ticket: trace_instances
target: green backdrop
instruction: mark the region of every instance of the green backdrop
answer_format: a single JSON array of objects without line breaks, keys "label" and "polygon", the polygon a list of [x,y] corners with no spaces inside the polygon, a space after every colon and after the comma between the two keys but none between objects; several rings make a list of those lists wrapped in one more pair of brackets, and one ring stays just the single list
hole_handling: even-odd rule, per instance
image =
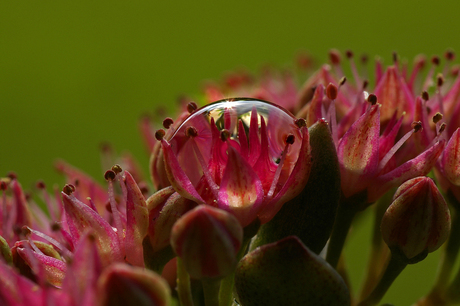
[{"label": "green backdrop", "polygon": [[[410,59],[418,53],[441,54],[449,47],[460,50],[458,13],[460,8],[458,1],[331,1],[174,1],[87,1],[8,1],[2,0],[0,7],[0,177],[13,169],[27,189],[39,178],[50,184],[62,182],[62,178],[55,173],[52,165],[56,158],[62,158],[102,180],[103,170],[100,165],[99,145],[103,140],[112,143],[117,151],[129,150],[138,158],[146,171],[148,160],[138,132],[137,122],[142,112],[155,110],[160,104],[172,109],[179,94],[197,95],[205,79],[218,79],[227,71],[242,67],[255,71],[267,63],[283,66],[291,65],[298,50],[307,50],[321,62],[326,59],[329,48],[351,49],[358,53],[365,52],[372,56],[378,54],[390,63],[392,51],[397,50],[401,57]],[[399,305],[410,305],[432,282],[437,254],[431,254],[426,261],[404,271],[384,300]],[[349,265],[353,270],[351,279],[355,282],[362,276],[369,232],[368,221],[364,221],[362,227],[355,228],[351,241],[355,252],[349,249]]]}]

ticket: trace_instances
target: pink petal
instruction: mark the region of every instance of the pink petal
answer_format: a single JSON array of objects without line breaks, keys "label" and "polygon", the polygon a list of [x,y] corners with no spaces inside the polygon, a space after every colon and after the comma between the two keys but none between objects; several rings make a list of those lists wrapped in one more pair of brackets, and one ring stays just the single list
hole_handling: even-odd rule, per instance
[{"label": "pink petal", "polygon": [[205,203],[205,202],[198,193],[193,185],[181,167],[179,163],[168,142],[164,140],[161,140],[165,162],[165,167],[169,180],[176,191],[182,196],[198,203]]},{"label": "pink petal", "polygon": [[349,197],[365,189],[370,184],[370,180],[376,173],[379,161],[379,140],[380,126],[379,105],[374,105],[359,118],[350,128],[341,139],[338,145],[337,153],[340,165],[341,175],[341,186],[345,197]]},{"label": "pink petal", "polygon": [[460,186],[460,128],[457,128],[448,142],[443,153],[441,160],[442,167],[443,173],[450,182],[456,186]]},{"label": "pink petal", "polygon": [[143,251],[142,242],[147,234],[149,221],[147,216],[149,215],[145,199],[134,179],[128,171],[125,171],[125,181],[127,193],[127,225],[125,241],[126,261],[131,264],[142,267],[144,266]]},{"label": "pink petal", "polygon": [[[295,197],[303,190],[309,178],[311,167],[311,149],[309,139],[308,128],[302,128],[302,144],[299,150],[299,155],[296,163],[289,177],[284,185],[271,201],[264,206],[263,209],[259,215],[259,218],[262,224],[271,220],[281,208],[283,204]],[[325,125],[327,123],[323,121]]]},{"label": "pink petal", "polygon": [[228,211],[234,214],[242,225],[244,227],[253,221],[257,214],[263,199],[264,194],[261,181],[251,167],[233,147],[229,146],[228,151],[228,158],[219,192],[218,206],[223,209]]},{"label": "pink petal", "polygon": [[80,201],[74,196],[62,192],[62,196],[68,225],[71,233],[74,244],[89,230],[92,230],[96,236],[96,240],[102,258],[105,265],[115,261],[122,261],[123,257],[121,253],[118,237],[113,228],[98,214],[88,206]]},{"label": "pink petal", "polygon": [[[36,260],[40,265],[43,269],[45,278],[52,286],[60,287],[64,278],[66,270],[66,264],[62,261],[56,258],[30,251],[27,251],[23,248],[18,247],[17,250],[18,253],[30,267],[35,266],[30,261]],[[38,275],[40,271],[33,271]],[[32,255],[36,258],[31,258]]]}]

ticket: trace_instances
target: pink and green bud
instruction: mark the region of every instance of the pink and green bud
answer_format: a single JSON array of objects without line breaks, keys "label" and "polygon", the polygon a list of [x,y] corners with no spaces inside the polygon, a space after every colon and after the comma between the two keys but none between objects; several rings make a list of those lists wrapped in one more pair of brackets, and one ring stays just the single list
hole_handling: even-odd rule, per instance
[{"label": "pink and green bud", "polygon": [[262,246],[249,253],[239,262],[235,276],[235,285],[238,301],[242,306],[251,305],[339,305],[350,305],[350,296],[347,286],[339,274],[319,256],[310,251],[296,236],[290,236],[277,242]]},{"label": "pink and green bud", "polygon": [[232,215],[225,211],[206,205],[200,205],[186,214],[176,222],[172,230],[171,243],[173,248],[176,253],[182,260],[187,271],[191,277],[199,279],[211,279],[220,278],[229,275],[235,268],[237,261],[237,254],[241,246],[243,237],[243,230],[237,219]]},{"label": "pink and green bud", "polygon": [[98,281],[97,292],[97,306],[104,306],[129,305],[146,306],[150,305],[165,306],[170,305],[170,290],[167,282],[154,272],[137,267],[130,266],[126,264],[116,263],[105,269]]},{"label": "pink and green bud", "polygon": [[399,187],[394,196],[393,201],[385,213],[382,219],[381,226],[382,237],[391,250],[395,251],[405,259],[407,263],[413,263],[423,259],[427,254],[436,250],[445,242],[449,235],[451,222],[449,209],[445,201],[432,179],[425,177],[417,177],[406,182]]}]

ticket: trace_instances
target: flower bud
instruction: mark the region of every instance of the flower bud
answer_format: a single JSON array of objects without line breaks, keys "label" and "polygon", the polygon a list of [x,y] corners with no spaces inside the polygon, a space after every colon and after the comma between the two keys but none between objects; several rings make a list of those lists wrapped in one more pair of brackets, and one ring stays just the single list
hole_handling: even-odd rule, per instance
[{"label": "flower bud", "polygon": [[172,230],[171,241],[172,246],[177,255],[182,259],[188,273],[194,278],[200,279],[207,278],[218,278],[223,277],[231,273],[236,265],[237,261],[236,255],[242,245],[243,230],[239,222],[234,216],[227,212],[210,206],[200,205],[186,214],[175,223]]},{"label": "flower bud", "polygon": [[260,247],[249,253],[239,262],[235,276],[235,286],[238,296],[238,302],[242,305],[342,305],[350,305],[350,298],[348,289],[340,275],[327,263],[323,259],[312,252],[295,236],[290,236],[282,240]]},{"label": "flower bud", "polygon": [[445,242],[449,235],[451,222],[449,209],[445,201],[433,181],[427,177],[417,177],[406,182],[399,187],[394,196],[393,201],[382,218],[381,227],[382,236],[394,255],[399,255],[408,263],[415,263],[425,258],[427,254],[436,250]]},{"label": "flower bud", "polygon": [[155,305],[164,306],[169,305],[169,300],[170,292],[168,284],[157,274],[151,271],[137,267],[130,266],[126,264],[117,263],[112,265],[103,272],[98,282],[98,305],[101,306],[111,305],[109,306],[120,305],[135,305],[140,306]]}]

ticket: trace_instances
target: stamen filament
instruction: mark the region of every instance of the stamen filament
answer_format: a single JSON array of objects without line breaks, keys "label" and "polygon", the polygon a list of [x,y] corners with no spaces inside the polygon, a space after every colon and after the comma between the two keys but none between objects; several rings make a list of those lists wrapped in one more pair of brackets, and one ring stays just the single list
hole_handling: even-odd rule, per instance
[{"label": "stamen filament", "polygon": [[380,173],[399,148],[407,141],[414,132],[416,132],[416,129],[413,129],[407,133],[394,145],[382,159],[379,164],[378,168],[377,173]]}]

